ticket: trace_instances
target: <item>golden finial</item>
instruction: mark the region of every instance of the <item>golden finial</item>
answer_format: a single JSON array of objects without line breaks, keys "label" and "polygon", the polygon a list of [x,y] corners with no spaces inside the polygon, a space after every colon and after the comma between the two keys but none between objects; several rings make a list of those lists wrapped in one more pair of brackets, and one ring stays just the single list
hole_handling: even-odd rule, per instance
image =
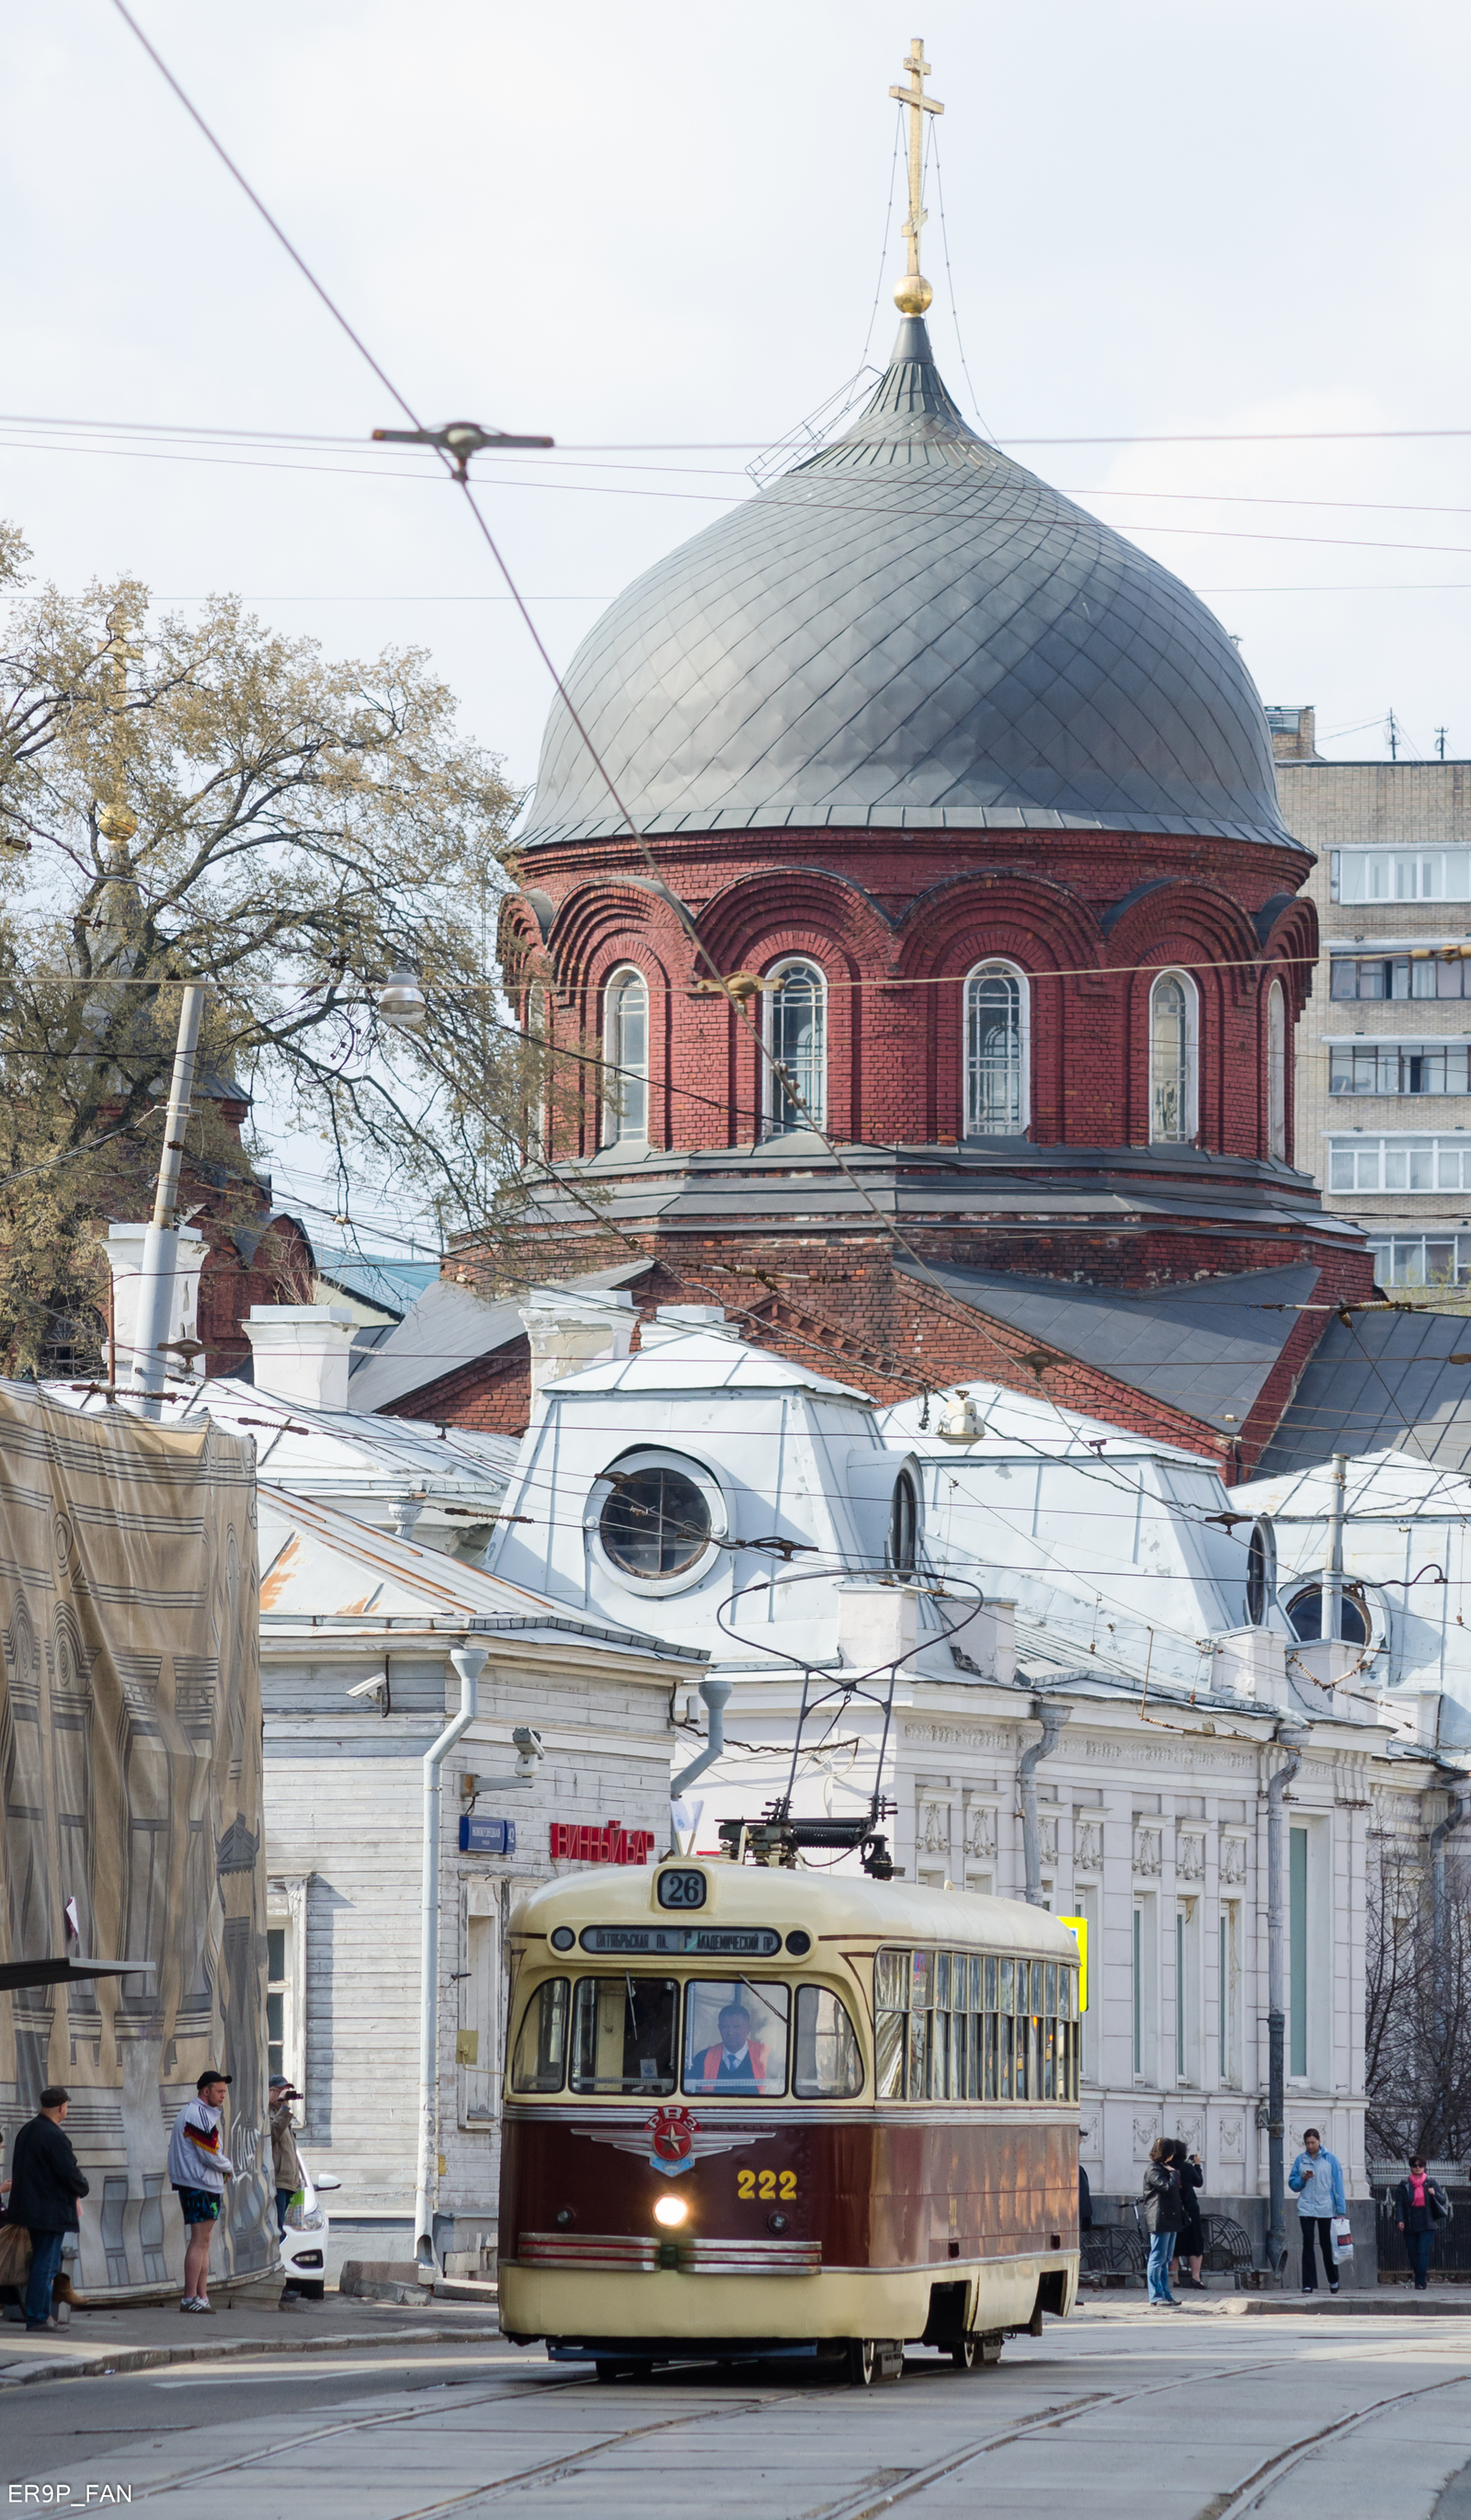
[{"label": "golden finial", "polygon": [[909,110],[908,163],[910,211],[901,231],[908,243],[908,271],[894,292],[895,302],[905,316],[922,316],[932,301],[933,290],[919,272],[918,237],[927,216],[922,204],[923,114],[941,114],[944,105],[924,94],[923,81],[931,67],[923,57],[923,39],[913,38],[905,65],[909,79],[909,87],[890,86],[889,94]]}]

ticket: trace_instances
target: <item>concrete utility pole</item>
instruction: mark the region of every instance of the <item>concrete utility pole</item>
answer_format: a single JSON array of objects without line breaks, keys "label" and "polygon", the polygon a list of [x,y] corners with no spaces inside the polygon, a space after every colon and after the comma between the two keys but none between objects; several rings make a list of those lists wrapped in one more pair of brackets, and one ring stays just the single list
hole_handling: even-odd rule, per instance
[{"label": "concrete utility pole", "polygon": [[1035,1770],[1056,1748],[1057,1738],[1072,1710],[1041,1698],[1033,1700],[1032,1715],[1043,1726],[1042,1737],[1022,1753],[1018,1765],[1018,1783],[1022,1824],[1025,1884],[1024,1895],[1028,1903],[1041,1907],[1043,1903],[1040,1833]]},{"label": "concrete utility pole", "polygon": [[144,1240],[138,1340],[132,1366],[132,1387],[141,1396],[143,1417],[159,1418],[166,1370],[163,1342],[167,1338],[178,1253],[177,1197],[204,994],[202,987],[190,983],[183,992],[176,1048],[153,1216]]},{"label": "concrete utility pole", "polygon": [[441,1773],[444,1760],[478,1713],[478,1680],[488,1658],[488,1648],[468,1640],[449,1653],[461,1682],[461,1706],[425,1754],[423,1764],[423,1860],[421,1963],[421,2042],[418,2160],[415,2206],[415,2254],[421,2282],[431,2283],[438,2272],[432,2236],[438,2169],[438,1950],[439,1946]]},{"label": "concrete utility pole", "polygon": [[1275,1727],[1274,1739],[1288,1755],[1268,1781],[1268,1834],[1269,2226],[1267,2249],[1269,2272],[1278,2275],[1286,2254],[1283,2140],[1284,2127],[1284,1804],[1287,1787],[1296,1777],[1309,1736],[1307,1727],[1284,1720]]}]

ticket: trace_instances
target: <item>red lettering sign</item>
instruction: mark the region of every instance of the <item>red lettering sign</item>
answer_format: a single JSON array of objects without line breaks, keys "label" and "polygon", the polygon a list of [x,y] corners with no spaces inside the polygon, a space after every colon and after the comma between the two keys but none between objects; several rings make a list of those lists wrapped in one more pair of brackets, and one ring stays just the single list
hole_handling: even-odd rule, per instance
[{"label": "red lettering sign", "polygon": [[551,1822],[550,1826],[550,1850],[552,1858],[571,1861],[586,1865],[607,1864],[641,1866],[651,1860],[654,1844],[654,1832],[645,1829],[625,1828],[614,1821],[599,1825]]}]

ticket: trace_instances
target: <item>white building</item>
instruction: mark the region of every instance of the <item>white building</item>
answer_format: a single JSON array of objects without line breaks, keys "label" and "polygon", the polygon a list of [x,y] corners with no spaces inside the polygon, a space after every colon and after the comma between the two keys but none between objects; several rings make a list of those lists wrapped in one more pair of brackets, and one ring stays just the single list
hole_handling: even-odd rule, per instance
[{"label": "white building", "polygon": [[[809,1816],[860,1817],[877,1790],[896,1807],[884,1827],[911,1877],[1022,1896],[1024,1754],[1038,1797],[1037,1882],[1045,1905],[1088,1921],[1092,1965],[1084,2065],[1083,2158],[1101,2195],[1134,2196],[1154,2136],[1180,2132],[1207,2165],[1207,2205],[1262,2229],[1266,2182],[1266,1798],[1283,1726],[1307,1738],[1289,1808],[1288,2143],[1315,2122],[1344,2162],[1352,2195],[1364,2199],[1363,1958],[1371,1826],[1415,1834],[1446,1810],[1445,1773],[1341,1678],[1356,1658],[1341,1647],[1296,1647],[1272,1583],[1271,1544],[1207,1463],[988,1391],[952,1395],[924,1433],[912,1407],[880,1414],[865,1395],[742,1341],[711,1307],[670,1307],[638,1350],[543,1381],[488,1563],[580,1614],[646,1625],[711,1657],[711,1677],[730,1683],[722,1754],[688,1790],[702,1801],[694,1842],[713,1848],[721,1820],[753,1820],[793,1782],[792,1809]],[[700,1693],[687,1689],[683,1716],[691,1759],[703,1744]],[[804,1673],[817,1712],[795,1744]]]}]

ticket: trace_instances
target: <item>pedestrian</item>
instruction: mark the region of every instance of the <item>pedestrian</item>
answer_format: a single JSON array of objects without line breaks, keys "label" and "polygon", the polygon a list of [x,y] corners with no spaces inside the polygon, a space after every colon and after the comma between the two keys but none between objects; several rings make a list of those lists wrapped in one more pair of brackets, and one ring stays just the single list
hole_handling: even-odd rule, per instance
[{"label": "pedestrian", "polygon": [[12,2152],[9,2219],[29,2230],[32,2256],[23,2303],[26,2331],[45,2331],[51,2318],[53,2282],[59,2276],[65,2237],[78,2229],[78,2200],[89,2193],[89,2182],[79,2168],[71,2142],[64,2131],[70,2095],[60,2085],[49,2085],[41,2092],[38,2114],[20,2129]]},{"label": "pedestrian", "polygon": [[1428,2272],[1436,2224],[1449,2218],[1449,2205],[1442,2187],[1429,2177],[1424,2155],[1416,2154],[1409,2159],[1407,2175],[1396,2191],[1397,2228],[1404,2235],[1416,2291],[1428,2290]]},{"label": "pedestrian", "polygon": [[1340,2288],[1337,2262],[1333,2254],[1332,2220],[1346,2213],[1345,2192],[1341,2166],[1336,2156],[1324,2148],[1317,2128],[1305,2129],[1304,2148],[1298,2155],[1288,2176],[1288,2186],[1296,2193],[1302,2239],[1302,2289],[1305,2294],[1316,2291],[1315,2233],[1320,2245],[1330,2292],[1336,2295]]},{"label": "pedestrian", "polygon": [[[1079,2184],[1079,2224],[1080,2233],[1091,2231],[1092,2227],[1091,2188],[1088,2174],[1080,2157],[1078,2173]],[[1087,2131],[1080,2130],[1080,2135]]]},{"label": "pedestrian", "polygon": [[1151,2236],[1147,2272],[1149,2307],[1181,2307],[1170,2288],[1169,2272],[1181,2218],[1181,2186],[1173,2160],[1173,2142],[1160,2137],[1151,2146],[1144,2178],[1141,2204],[1144,2223]]},{"label": "pedestrian", "polygon": [[207,2288],[212,2228],[220,2214],[226,2181],[235,2168],[221,2147],[220,2131],[226,2091],[233,2078],[211,2067],[198,2078],[196,2100],[185,2105],[173,2120],[166,2172],[178,2197],[187,2231],[182,2313],[211,2314]]},{"label": "pedestrian", "polygon": [[1174,2161],[1181,2185],[1181,2222],[1177,2243],[1177,2281],[1196,2289],[1204,2289],[1203,2276],[1204,2234],[1198,2200],[1204,2175],[1198,2154],[1187,2154],[1183,2142],[1178,2138],[1173,2140]]},{"label": "pedestrian", "polygon": [[[272,2076],[269,2086],[269,2117],[278,2229],[278,2235],[284,2237],[288,2211],[293,2196],[305,2186],[304,2175],[294,2141],[291,2103],[301,2096],[285,2076]],[[294,2300],[299,2297],[297,2285],[288,2280],[282,2300]]]}]

